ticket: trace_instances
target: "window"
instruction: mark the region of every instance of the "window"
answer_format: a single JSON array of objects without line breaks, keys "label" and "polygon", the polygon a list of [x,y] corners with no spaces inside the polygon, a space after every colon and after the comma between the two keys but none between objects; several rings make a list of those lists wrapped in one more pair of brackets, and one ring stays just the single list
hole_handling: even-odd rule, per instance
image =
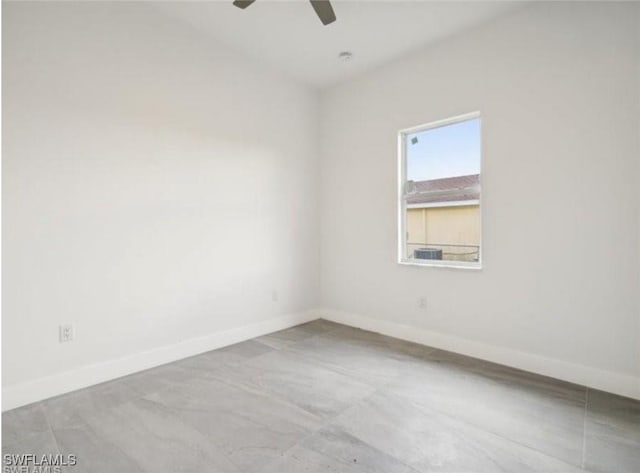
[{"label": "window", "polygon": [[474,113],[400,131],[399,139],[399,263],[420,265],[479,268],[481,264],[481,241],[480,180],[481,156],[480,113]]}]

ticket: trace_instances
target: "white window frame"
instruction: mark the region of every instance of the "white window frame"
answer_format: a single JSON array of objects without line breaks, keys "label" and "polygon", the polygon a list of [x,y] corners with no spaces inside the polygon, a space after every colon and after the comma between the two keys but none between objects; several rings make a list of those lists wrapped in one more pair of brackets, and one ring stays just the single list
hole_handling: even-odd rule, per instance
[{"label": "white window frame", "polygon": [[[399,264],[412,266],[457,268],[464,269],[481,269],[483,260],[483,248],[482,244],[483,222],[482,212],[483,207],[481,203],[482,195],[481,186],[479,203],[480,211],[480,240],[479,257],[477,262],[452,261],[440,260],[419,260],[405,257],[407,253],[406,224],[406,213],[407,207],[405,191],[406,175],[406,139],[408,135],[474,119],[480,119],[480,133],[482,130],[481,112],[477,111],[421,125],[400,130],[398,134],[398,183],[397,187],[398,217],[397,225],[398,233],[398,251],[397,260]],[[482,134],[480,140],[480,182],[482,182]]]}]

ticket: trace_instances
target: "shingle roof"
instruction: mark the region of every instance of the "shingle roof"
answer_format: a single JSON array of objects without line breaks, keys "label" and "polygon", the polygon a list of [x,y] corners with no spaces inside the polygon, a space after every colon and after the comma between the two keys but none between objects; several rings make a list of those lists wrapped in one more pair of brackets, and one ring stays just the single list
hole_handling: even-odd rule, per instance
[{"label": "shingle roof", "polygon": [[[480,182],[478,174],[470,175],[421,181],[414,181],[418,194],[407,198],[407,204],[413,204],[432,203],[473,200],[477,200],[481,197],[479,191],[464,192],[464,189],[471,187],[479,187]],[[440,195],[432,196],[419,194],[420,192],[439,191],[453,191],[457,189],[461,192],[454,192],[448,195]]]}]

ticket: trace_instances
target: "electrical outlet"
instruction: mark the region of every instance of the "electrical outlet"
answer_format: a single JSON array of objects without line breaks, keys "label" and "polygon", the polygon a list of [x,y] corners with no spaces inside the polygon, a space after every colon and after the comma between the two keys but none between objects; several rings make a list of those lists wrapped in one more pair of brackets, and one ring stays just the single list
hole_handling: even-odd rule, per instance
[{"label": "electrical outlet", "polygon": [[420,299],[419,297],[417,304],[418,308],[422,309],[426,309],[427,305],[427,300],[425,297],[421,297]]},{"label": "electrical outlet", "polygon": [[278,291],[274,290],[275,291],[272,291],[271,297],[273,302],[277,302],[279,300],[279,296]]},{"label": "electrical outlet", "polygon": [[59,343],[72,341],[74,338],[74,334],[73,325],[69,324],[65,324],[67,325],[60,325],[59,328]]}]

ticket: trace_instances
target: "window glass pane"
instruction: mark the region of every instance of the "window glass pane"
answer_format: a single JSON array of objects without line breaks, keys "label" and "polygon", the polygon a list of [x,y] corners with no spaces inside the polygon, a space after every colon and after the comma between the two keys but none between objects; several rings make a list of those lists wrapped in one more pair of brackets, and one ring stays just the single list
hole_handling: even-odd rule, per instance
[{"label": "window glass pane", "polygon": [[432,260],[475,263],[480,261],[480,237],[481,233],[480,218],[480,118],[466,120],[404,134],[404,160],[406,180],[413,183],[404,186],[404,233],[406,240],[403,246],[403,259],[424,262]]}]

